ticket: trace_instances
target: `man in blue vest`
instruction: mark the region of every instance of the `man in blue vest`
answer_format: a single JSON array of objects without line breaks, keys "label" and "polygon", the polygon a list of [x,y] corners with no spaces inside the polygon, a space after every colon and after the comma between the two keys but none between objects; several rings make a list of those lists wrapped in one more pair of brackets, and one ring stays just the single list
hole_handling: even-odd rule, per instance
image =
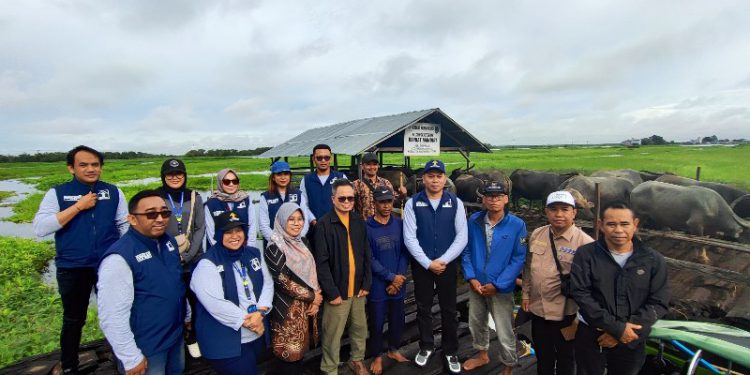
[{"label": "man in blue vest", "polygon": [[318,144],[313,149],[312,157],[316,170],[305,175],[300,184],[300,189],[303,196],[303,200],[307,202],[308,208],[312,215],[308,220],[314,225],[317,223],[317,219],[329,212],[333,209],[331,184],[339,178],[347,178],[345,174],[331,169],[330,164],[332,156],[332,152],[330,146],[323,144]]},{"label": "man in blue vest", "polygon": [[145,190],[136,194],[128,204],[130,229],[105,252],[100,263],[98,273],[98,311],[101,328],[127,375],[156,374],[182,374],[184,369],[183,326],[188,317],[180,256],[176,240],[165,233],[171,212],[159,191]]},{"label": "man in blue vest", "polygon": [[83,327],[86,321],[87,311],[92,288],[96,283],[96,267],[100,257],[108,247],[118,240],[128,227],[126,202],[122,191],[115,186],[99,180],[104,161],[101,153],[89,147],[81,145],[69,151],[66,158],[68,170],[74,177],[71,181],[55,186],[46,193],[33,220],[33,227],[37,236],[42,237],[55,233],[57,280],[63,308],[63,321],[60,339],[62,370],[64,374],[73,374],[78,372],[78,352]]},{"label": "man in blue vest", "polygon": [[490,181],[484,185],[481,193],[484,210],[473,214],[468,221],[469,239],[462,256],[462,262],[464,277],[472,287],[469,296],[469,327],[473,340],[473,347],[478,350],[477,355],[463,363],[464,370],[470,371],[488,364],[490,360],[488,353],[490,338],[488,322],[488,314],[492,316],[500,345],[499,360],[505,366],[502,375],[510,375],[518,360],[513,323],[513,294],[516,284],[516,279],[523,268],[527,249],[527,232],[525,222],[507,211],[508,195],[504,185],[496,181]]},{"label": "man in blue vest", "polygon": [[442,348],[448,370],[452,373],[460,373],[461,367],[457,355],[458,346],[456,310],[457,268],[458,258],[467,244],[467,224],[463,202],[456,195],[444,190],[447,179],[443,161],[431,160],[426,163],[423,178],[425,189],[409,199],[405,205],[404,216],[404,242],[413,258],[412,265],[415,298],[417,303],[417,319],[420,336],[420,349],[414,361],[420,367],[424,367],[435,350],[434,343],[431,308],[433,295],[437,292],[441,312],[442,330]]}]

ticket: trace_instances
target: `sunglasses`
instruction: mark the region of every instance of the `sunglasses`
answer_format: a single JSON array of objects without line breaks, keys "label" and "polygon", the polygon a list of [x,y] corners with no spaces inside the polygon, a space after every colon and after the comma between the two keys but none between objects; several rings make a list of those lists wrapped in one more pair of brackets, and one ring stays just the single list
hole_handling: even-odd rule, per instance
[{"label": "sunglasses", "polygon": [[222,183],[225,185],[239,185],[239,180],[238,178],[236,179],[222,179]]},{"label": "sunglasses", "polygon": [[138,216],[144,216],[148,219],[150,220],[154,220],[159,216],[160,216],[164,219],[169,219],[173,211],[169,210],[164,210],[162,211],[154,212],[132,213],[130,214]]},{"label": "sunglasses", "polygon": [[317,156],[314,158],[318,161],[329,161],[331,158],[331,156]]},{"label": "sunglasses", "polygon": [[338,202],[343,203],[348,201],[349,202],[353,202],[355,201],[355,197],[353,196],[339,196],[341,197],[337,197]]}]

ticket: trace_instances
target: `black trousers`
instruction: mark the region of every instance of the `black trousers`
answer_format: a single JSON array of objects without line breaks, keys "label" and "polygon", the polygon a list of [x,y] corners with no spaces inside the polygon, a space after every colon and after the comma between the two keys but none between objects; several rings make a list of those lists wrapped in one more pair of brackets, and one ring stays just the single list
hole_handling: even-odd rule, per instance
[{"label": "black trousers", "polygon": [[71,370],[77,371],[78,363],[78,354],[83,328],[86,322],[88,305],[92,289],[96,284],[97,280],[96,268],[58,268],[56,274],[58,285],[58,290],[60,294],[63,308],[63,320],[60,338],[61,358],[62,370]]},{"label": "black trousers", "polygon": [[453,261],[447,265],[446,269],[441,275],[437,275],[413,261],[412,266],[412,275],[414,282],[414,290],[417,307],[417,319],[420,336],[420,341],[419,345],[421,350],[434,350],[434,341],[431,312],[433,297],[437,292],[441,312],[442,336],[442,348],[445,355],[456,355],[458,348],[457,330],[458,324],[456,313],[457,281],[457,262]]},{"label": "black trousers", "polygon": [[[185,285],[186,291],[186,298],[190,307],[191,311],[195,314],[196,308],[197,298],[195,294],[190,287],[190,283],[192,276],[192,270],[183,270],[183,281]],[[197,340],[196,336],[195,331],[194,319],[195,315],[192,315],[192,320],[189,327],[185,331],[185,344],[188,345],[195,343]]]},{"label": "black trousers", "polygon": [[603,374],[606,367],[608,375],[637,375],[645,361],[646,354],[645,349],[645,340],[640,340],[636,346],[632,348],[620,343],[612,348],[603,348],[598,345],[597,339],[601,332],[596,330],[584,323],[580,323],[576,334],[575,345],[577,372],[580,375],[599,375]]},{"label": "black trousers", "polygon": [[576,315],[567,316],[561,321],[551,321],[535,315],[531,314],[532,318],[532,339],[537,358],[537,374],[542,375],[556,374],[561,375],[575,375],[575,345],[573,340],[567,342],[561,333],[560,329],[569,326],[572,322]]}]

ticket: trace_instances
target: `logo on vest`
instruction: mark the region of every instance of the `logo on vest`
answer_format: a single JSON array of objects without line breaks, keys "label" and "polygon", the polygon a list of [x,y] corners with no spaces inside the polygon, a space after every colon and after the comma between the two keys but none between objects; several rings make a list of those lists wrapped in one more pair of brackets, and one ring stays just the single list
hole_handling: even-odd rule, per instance
[{"label": "logo on vest", "polygon": [[640,276],[645,274],[645,271],[642,269],[638,269],[636,273]]},{"label": "logo on vest", "polygon": [[217,272],[224,272],[224,268],[223,265],[217,265],[216,268]]},{"label": "logo on vest", "polygon": [[276,204],[278,203],[280,199],[279,198],[275,198],[273,199],[267,200],[267,203],[270,204]]},{"label": "logo on vest", "polygon": [[221,210],[217,210],[219,211],[213,211],[212,214],[215,218],[216,217],[220,215],[225,211]]},{"label": "logo on vest", "polygon": [[135,257],[137,262],[139,262],[139,263],[152,258],[152,256],[151,252],[147,250],[147,251],[136,255]]},{"label": "logo on vest", "polygon": [[416,203],[416,207],[428,207],[428,204],[425,202],[421,201],[417,201]]},{"label": "logo on vest", "polygon": [[169,251],[171,252],[175,250],[175,248],[171,241],[168,241],[166,245]]},{"label": "logo on vest", "polygon": [[298,202],[298,194],[289,194],[288,197],[288,201],[291,202]]},{"label": "logo on vest", "polygon": [[110,198],[110,193],[108,189],[104,189],[97,192],[97,200],[109,200]]},{"label": "logo on vest", "polygon": [[238,209],[245,208],[246,208],[246,204],[245,201],[242,201],[237,207]]},{"label": "logo on vest", "polygon": [[253,258],[251,261],[251,266],[254,271],[256,271],[260,270],[261,266],[261,264],[258,258]]},{"label": "logo on vest", "polygon": [[451,200],[447,200],[442,206],[444,208],[450,208],[454,206],[452,206],[452,202]]},{"label": "logo on vest", "polygon": [[63,196],[63,201],[72,202],[76,202],[80,200],[82,196],[83,195],[78,195],[74,196]]}]

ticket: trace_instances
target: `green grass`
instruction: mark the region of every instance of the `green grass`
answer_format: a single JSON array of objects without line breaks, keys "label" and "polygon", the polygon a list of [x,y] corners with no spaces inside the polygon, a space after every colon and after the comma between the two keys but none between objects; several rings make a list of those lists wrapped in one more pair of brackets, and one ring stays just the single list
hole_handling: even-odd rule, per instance
[{"label": "green grass", "polygon": [[0,202],[5,199],[9,197],[14,196],[15,194],[14,192],[4,191],[0,191]]},{"label": "green grass", "polygon": [[[55,252],[51,242],[41,242],[13,237],[0,237],[0,368],[27,356],[52,351],[59,348],[59,335],[62,322],[62,305],[57,291],[42,283],[40,275]],[[87,322],[83,334],[83,342],[99,339],[103,337],[98,324],[95,307],[89,309]]]}]

